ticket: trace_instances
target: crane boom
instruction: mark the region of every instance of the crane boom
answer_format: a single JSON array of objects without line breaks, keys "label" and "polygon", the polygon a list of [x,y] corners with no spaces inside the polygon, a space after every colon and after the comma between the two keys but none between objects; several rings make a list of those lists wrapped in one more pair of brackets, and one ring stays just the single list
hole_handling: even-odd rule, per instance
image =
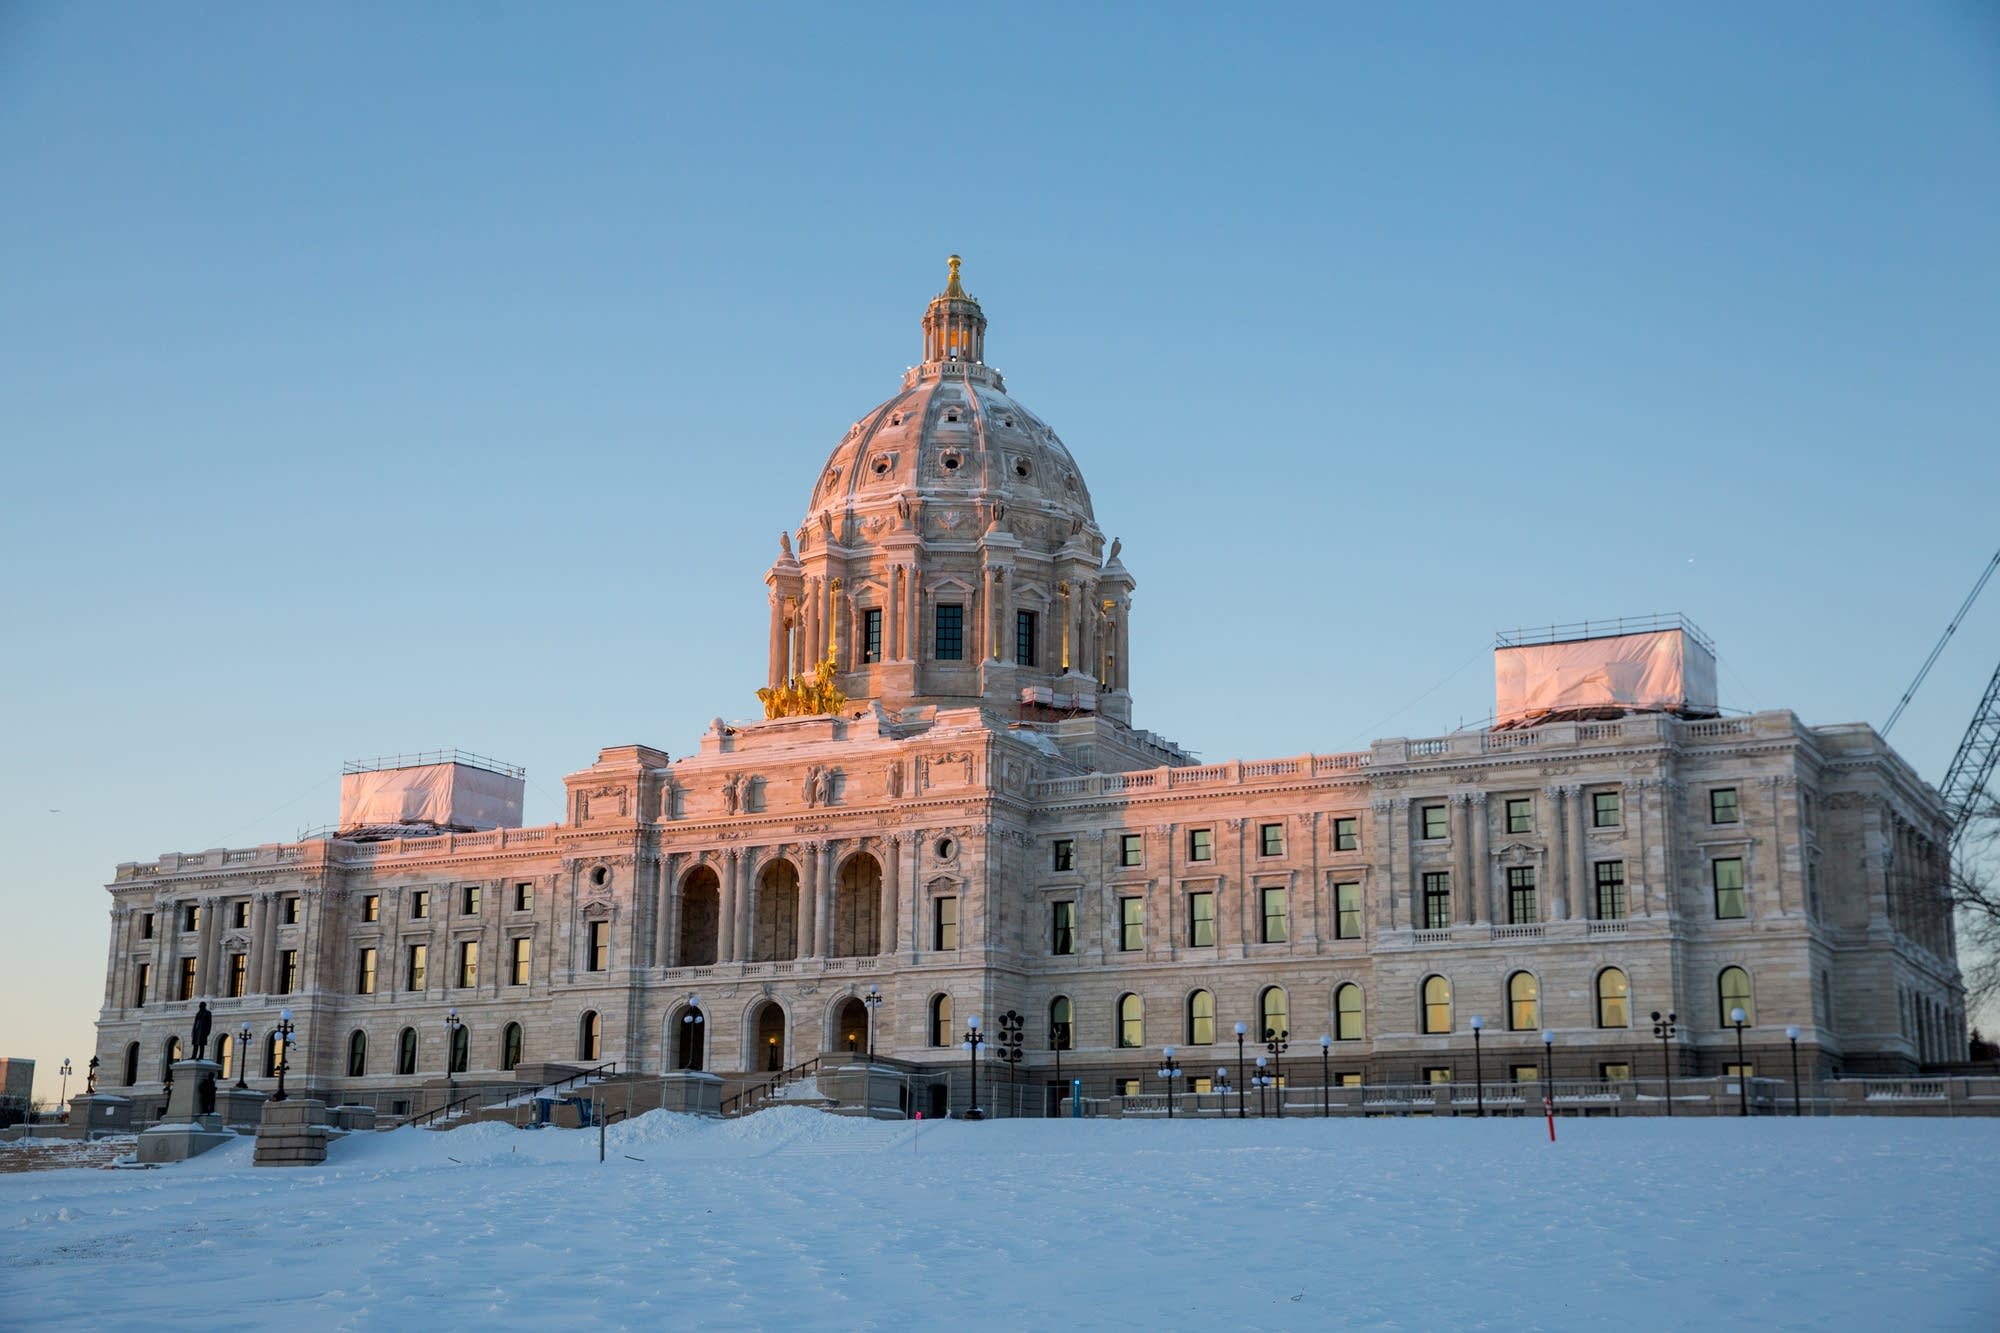
[{"label": "crane boom", "polygon": [[1966,828],[1980,811],[1987,783],[2000,759],[2000,667],[1995,672],[1953,759],[1940,790],[1951,825],[1949,839],[1954,848]]},{"label": "crane boom", "polygon": [[1967,613],[2000,563],[2000,551],[1996,551],[1957,612],[1949,623],[1883,726],[1879,734],[1885,738],[1898,720]]}]

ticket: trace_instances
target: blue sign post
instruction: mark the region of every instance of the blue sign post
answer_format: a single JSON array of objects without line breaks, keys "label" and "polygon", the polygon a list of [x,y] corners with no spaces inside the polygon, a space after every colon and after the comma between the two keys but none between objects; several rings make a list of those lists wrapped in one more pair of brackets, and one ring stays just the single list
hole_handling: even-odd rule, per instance
[{"label": "blue sign post", "polygon": [[1071,1083],[1072,1118],[1082,1118],[1082,1082],[1080,1078],[1072,1078]]}]

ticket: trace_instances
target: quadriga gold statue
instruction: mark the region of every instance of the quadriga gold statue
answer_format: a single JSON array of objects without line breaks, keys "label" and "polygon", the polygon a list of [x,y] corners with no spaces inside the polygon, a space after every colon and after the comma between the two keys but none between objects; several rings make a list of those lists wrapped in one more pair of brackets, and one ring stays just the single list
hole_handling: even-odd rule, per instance
[{"label": "quadriga gold statue", "polygon": [[818,665],[812,676],[804,680],[794,677],[778,688],[761,687],[755,692],[764,706],[766,719],[830,714],[839,712],[845,705],[846,697],[835,683],[836,666],[830,655]]}]

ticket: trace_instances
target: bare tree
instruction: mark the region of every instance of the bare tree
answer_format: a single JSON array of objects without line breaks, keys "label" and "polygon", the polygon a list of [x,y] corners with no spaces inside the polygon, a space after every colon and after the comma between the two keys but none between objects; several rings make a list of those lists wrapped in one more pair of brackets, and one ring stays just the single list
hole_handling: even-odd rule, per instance
[{"label": "bare tree", "polygon": [[1954,910],[1962,975],[1967,997],[1967,1011],[1975,1025],[1982,1010],[2000,1003],[2000,802],[1988,799],[1970,821],[1957,846],[1947,890]]}]

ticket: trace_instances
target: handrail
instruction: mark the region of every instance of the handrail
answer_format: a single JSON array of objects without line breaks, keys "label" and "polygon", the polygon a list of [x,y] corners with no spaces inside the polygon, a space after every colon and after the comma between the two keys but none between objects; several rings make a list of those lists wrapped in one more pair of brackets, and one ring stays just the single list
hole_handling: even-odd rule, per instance
[{"label": "handrail", "polygon": [[[503,1105],[524,1097],[531,1100],[546,1094],[558,1091],[572,1084],[616,1072],[616,1062],[606,1062],[600,1065],[579,1071],[559,1080],[540,1085],[530,1090],[510,1092],[498,1103]],[[491,1094],[491,1088],[479,1089],[411,1120],[410,1124],[415,1127],[436,1127],[435,1122],[460,1107]]]},{"label": "handrail", "polygon": [[434,1127],[438,1118],[447,1114],[466,1104],[477,1100],[482,1094],[478,1092],[473,1092],[412,1119],[409,1123],[414,1127]]},{"label": "handrail", "polygon": [[753,1109],[759,1094],[766,1094],[767,1101],[776,1090],[817,1072],[820,1061],[819,1055],[776,1073],[759,1083],[748,1085],[721,1101],[718,1110],[726,1119],[734,1114],[744,1114]]}]

